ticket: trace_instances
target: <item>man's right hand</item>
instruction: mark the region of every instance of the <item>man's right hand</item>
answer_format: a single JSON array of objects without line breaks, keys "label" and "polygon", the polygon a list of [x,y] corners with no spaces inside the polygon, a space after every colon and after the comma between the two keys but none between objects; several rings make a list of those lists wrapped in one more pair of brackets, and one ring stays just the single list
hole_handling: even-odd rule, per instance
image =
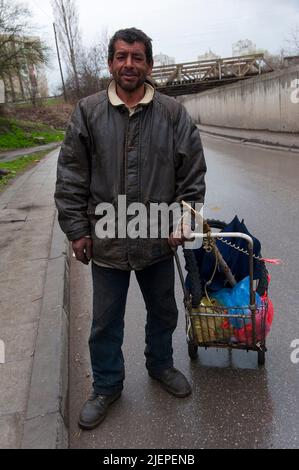
[{"label": "man's right hand", "polygon": [[191,229],[190,225],[186,224],[182,224],[182,225],[177,227],[177,229],[173,232],[171,234],[168,240],[168,244],[169,244],[171,248],[176,248],[181,245],[184,245],[184,242],[188,241],[192,241],[195,239],[191,237]]},{"label": "man's right hand", "polygon": [[76,259],[86,265],[88,265],[92,257],[92,241],[89,237],[84,237],[77,240],[72,241],[72,247],[76,257]]}]

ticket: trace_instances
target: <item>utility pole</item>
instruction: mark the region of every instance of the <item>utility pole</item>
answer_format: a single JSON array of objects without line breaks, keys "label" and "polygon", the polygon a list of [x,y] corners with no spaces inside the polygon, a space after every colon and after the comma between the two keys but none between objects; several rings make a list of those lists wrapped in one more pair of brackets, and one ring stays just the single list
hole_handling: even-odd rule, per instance
[{"label": "utility pole", "polygon": [[79,98],[80,92],[80,88],[77,70],[75,55],[74,51],[73,38],[72,28],[70,22],[70,18],[68,22],[67,19],[67,14],[65,10],[65,6],[63,0],[61,1],[61,5],[63,14],[63,19],[65,31],[66,38],[68,43],[70,58],[71,64],[73,69],[76,86],[77,95]]},{"label": "utility pole", "polygon": [[57,36],[55,23],[53,23],[53,27],[54,31],[55,39],[57,54],[59,65],[61,77],[63,87],[64,99],[66,103],[67,101],[67,97],[65,85],[62,68],[61,63],[60,55],[59,50]]}]

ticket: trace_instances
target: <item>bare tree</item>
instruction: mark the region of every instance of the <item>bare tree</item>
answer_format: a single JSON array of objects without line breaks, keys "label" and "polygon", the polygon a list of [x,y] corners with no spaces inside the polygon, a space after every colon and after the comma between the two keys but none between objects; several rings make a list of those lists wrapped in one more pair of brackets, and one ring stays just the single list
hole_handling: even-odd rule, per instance
[{"label": "bare tree", "polygon": [[89,48],[85,48],[81,47],[80,55],[77,58],[77,64],[78,78],[80,86],[80,93],[78,94],[76,89],[76,85],[73,74],[69,75],[66,81],[66,89],[68,97],[71,102],[75,102],[79,98],[93,94],[105,88],[109,80],[109,73],[107,61],[108,61],[108,50],[109,38],[107,32],[105,31],[101,34],[101,39],[94,45]]},{"label": "bare tree", "polygon": [[107,78],[109,76],[108,65],[108,50],[109,38],[107,32],[104,32],[99,42],[88,49],[83,51],[80,58],[80,82],[84,88],[84,95],[94,93],[101,89],[105,81],[105,79],[103,83],[103,78]]},{"label": "bare tree", "polygon": [[273,54],[267,51],[267,49],[264,53],[264,56],[267,62],[271,65],[274,70],[278,69],[282,69],[284,67],[284,63],[285,51],[282,47],[279,52],[280,53],[274,54]]},{"label": "bare tree", "polygon": [[81,43],[82,43],[79,30],[79,19],[75,0],[52,0],[53,9],[60,42],[62,46],[67,68],[70,76],[69,78],[75,83],[76,90],[78,97],[80,94],[80,87],[78,69],[78,64],[81,51]]},{"label": "bare tree", "polygon": [[23,98],[25,97],[24,84],[24,75],[28,70],[28,68],[48,63],[49,59],[49,48],[38,38],[34,34],[33,26],[30,23],[29,19],[31,15],[29,9],[20,4],[10,0],[0,0],[0,76],[9,87],[11,96],[14,102],[16,98],[16,82],[18,82],[18,88]]},{"label": "bare tree", "polygon": [[286,40],[287,48],[287,53],[290,55],[299,55],[299,24],[295,26],[289,35],[288,39]]}]

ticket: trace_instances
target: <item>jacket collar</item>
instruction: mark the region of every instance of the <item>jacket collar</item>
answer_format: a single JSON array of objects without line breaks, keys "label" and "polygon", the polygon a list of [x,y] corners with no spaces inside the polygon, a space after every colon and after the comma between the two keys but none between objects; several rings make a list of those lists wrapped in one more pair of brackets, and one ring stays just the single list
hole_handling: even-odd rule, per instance
[{"label": "jacket collar", "polygon": [[[110,102],[113,106],[127,106],[119,97],[117,94],[116,89],[116,83],[113,79],[109,84],[108,89],[108,98]],[[148,105],[153,99],[155,92],[155,90],[152,85],[147,82],[145,82],[146,91],[144,96],[134,108],[135,108],[139,105]]]}]

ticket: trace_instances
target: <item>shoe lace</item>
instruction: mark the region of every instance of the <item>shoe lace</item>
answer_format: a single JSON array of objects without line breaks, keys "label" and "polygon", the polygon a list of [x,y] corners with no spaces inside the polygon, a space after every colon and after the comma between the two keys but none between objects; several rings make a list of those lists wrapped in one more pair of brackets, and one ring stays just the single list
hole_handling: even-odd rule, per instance
[{"label": "shoe lace", "polygon": [[97,401],[101,402],[100,403],[104,401],[105,401],[106,397],[103,395],[97,395],[96,397]]}]

